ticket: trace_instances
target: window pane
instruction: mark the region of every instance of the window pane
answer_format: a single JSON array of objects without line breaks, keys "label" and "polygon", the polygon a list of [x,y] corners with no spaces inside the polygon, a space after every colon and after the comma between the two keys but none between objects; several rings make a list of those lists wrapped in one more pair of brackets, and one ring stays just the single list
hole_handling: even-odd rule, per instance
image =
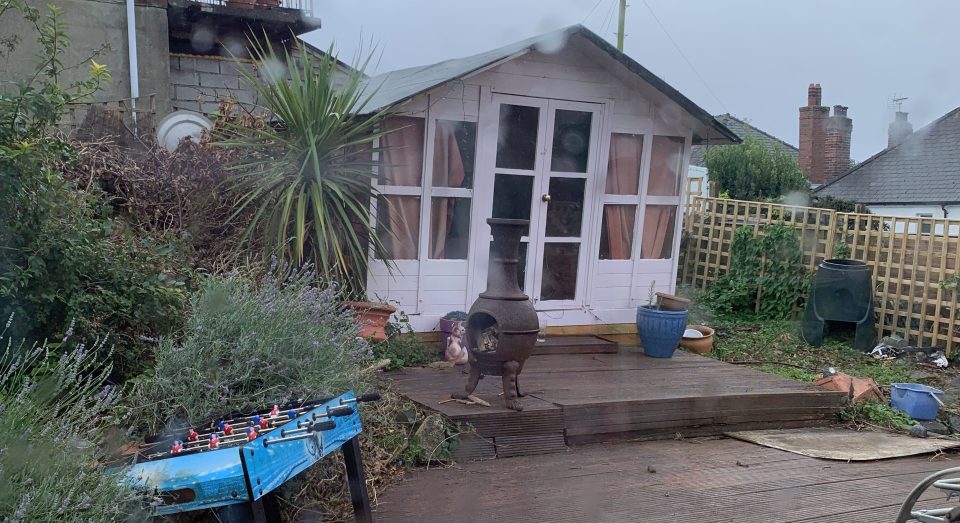
[{"label": "window pane", "polygon": [[[494,186],[492,217],[497,218],[530,219],[534,177],[522,175],[510,175],[498,173],[495,177]],[[524,235],[528,235],[529,227],[525,230]]]},{"label": "window pane", "polygon": [[501,104],[500,109],[496,166],[502,168],[533,170],[535,166],[539,119],[539,108],[519,105]]},{"label": "window pane", "polygon": [[442,120],[438,120],[436,124],[432,179],[434,187],[472,188],[474,169],[477,128],[476,122],[466,122]]},{"label": "window pane", "polygon": [[639,193],[639,183],[641,176],[641,165],[643,145],[643,135],[622,134],[614,133],[611,137],[610,150],[606,183],[606,194],[617,195],[635,195]]},{"label": "window pane", "polygon": [[563,237],[579,237],[581,233],[581,226],[583,213],[585,178],[564,178],[552,177],[549,184],[549,192],[551,199],[547,206],[546,225],[545,223],[546,236]]},{"label": "window pane", "polygon": [[634,228],[636,213],[636,205],[605,205],[602,218],[599,257],[603,260],[627,260],[631,258]]},{"label": "window pane", "polygon": [[548,300],[571,300],[575,298],[577,281],[578,260],[580,245],[576,243],[545,243],[544,248],[542,279],[540,297],[541,301]]},{"label": "window pane", "polygon": [[659,196],[680,196],[680,175],[682,163],[684,139],[679,137],[654,136],[652,146],[650,172],[647,194]]},{"label": "window pane", "polygon": [[583,173],[587,172],[592,114],[591,112],[564,110],[556,110],[554,121],[551,170],[558,172],[574,172]]},{"label": "window pane", "polygon": [[377,231],[379,239],[384,246],[391,259],[417,259],[418,251],[420,208],[420,197],[412,196],[382,195],[378,198],[377,215]]},{"label": "window pane", "polygon": [[420,186],[422,179],[425,122],[424,118],[396,116],[384,119],[383,129],[390,132],[381,137],[381,145],[384,149],[381,154],[382,160],[379,182],[382,185],[409,186]]},{"label": "window pane", "polygon": [[471,200],[467,198],[456,198],[434,197],[431,202],[430,259],[467,259]]},{"label": "window pane", "polygon": [[677,206],[661,205],[648,205],[645,210],[641,251],[641,258],[648,259],[668,259],[672,257],[677,210]]}]

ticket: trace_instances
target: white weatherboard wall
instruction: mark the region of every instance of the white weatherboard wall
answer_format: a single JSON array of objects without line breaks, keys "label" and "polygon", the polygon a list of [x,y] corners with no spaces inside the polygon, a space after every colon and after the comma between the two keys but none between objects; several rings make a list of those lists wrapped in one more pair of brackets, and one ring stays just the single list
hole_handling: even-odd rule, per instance
[{"label": "white weatherboard wall", "polygon": [[[552,55],[531,51],[466,78],[451,81],[394,108],[399,114],[426,118],[427,126],[424,155],[423,188],[403,188],[411,194],[421,195],[422,202],[429,201],[431,176],[434,126],[437,119],[478,121],[478,146],[474,187],[472,192],[470,240],[468,260],[429,260],[426,255],[430,205],[421,205],[421,246],[418,260],[398,260],[392,274],[384,261],[372,261],[368,278],[368,296],[393,303],[410,317],[411,323],[418,332],[435,330],[442,315],[453,310],[467,310],[486,283],[489,229],[485,221],[490,215],[492,206],[491,173],[480,168],[496,141],[497,122],[483,119],[496,95],[512,95],[601,104],[598,145],[594,159],[597,179],[588,181],[590,202],[584,202],[590,214],[584,217],[583,249],[587,249],[587,263],[579,268],[579,275],[586,283],[575,307],[556,310],[538,310],[543,327],[627,323],[635,322],[636,306],[647,303],[649,290],[673,292],[675,285],[684,189],[693,130],[696,123],[688,113],[603,53],[576,37],[561,51]],[[632,260],[600,260],[598,253],[610,133],[644,134],[641,187],[646,187],[653,135],[681,137],[685,140],[681,174],[681,196],[674,234],[673,257],[663,260],[639,259],[640,241],[646,196],[642,193],[637,213]]]}]

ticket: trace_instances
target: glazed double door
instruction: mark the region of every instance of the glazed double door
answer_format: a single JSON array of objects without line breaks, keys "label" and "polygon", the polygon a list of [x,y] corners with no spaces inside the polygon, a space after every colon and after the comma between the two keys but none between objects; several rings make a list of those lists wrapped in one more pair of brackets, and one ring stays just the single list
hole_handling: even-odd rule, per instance
[{"label": "glazed double door", "polygon": [[522,239],[518,275],[519,285],[535,302],[539,310],[574,308],[582,303],[588,257],[586,225],[594,195],[601,105],[597,104],[494,94],[490,115],[496,119],[496,143],[491,152],[493,178],[490,217],[530,219],[529,227]]}]

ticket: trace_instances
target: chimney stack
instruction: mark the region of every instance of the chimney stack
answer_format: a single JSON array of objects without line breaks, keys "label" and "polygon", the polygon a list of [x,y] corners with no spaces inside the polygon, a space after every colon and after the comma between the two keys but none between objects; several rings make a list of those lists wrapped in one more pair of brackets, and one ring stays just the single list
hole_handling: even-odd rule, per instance
[{"label": "chimney stack", "polygon": [[852,121],[847,115],[847,106],[835,105],[833,109],[833,115],[827,119],[826,133],[823,153],[824,171],[824,183],[828,183],[848,170],[850,166],[850,151],[852,128]]},{"label": "chimney stack", "polygon": [[895,112],[895,118],[888,128],[888,148],[893,147],[901,143],[912,134],[913,128],[907,119],[908,113],[900,111]]},{"label": "chimney stack", "polygon": [[825,179],[824,172],[823,150],[825,145],[826,129],[826,121],[829,115],[829,108],[821,105],[822,101],[822,91],[820,85],[811,83],[808,88],[808,105],[799,109],[799,154],[798,161],[800,167],[807,176],[812,184],[823,184]]}]

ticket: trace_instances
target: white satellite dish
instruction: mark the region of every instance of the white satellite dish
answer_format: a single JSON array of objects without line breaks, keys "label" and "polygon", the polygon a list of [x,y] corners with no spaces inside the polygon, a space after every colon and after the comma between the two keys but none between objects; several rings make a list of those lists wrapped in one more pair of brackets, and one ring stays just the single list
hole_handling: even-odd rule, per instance
[{"label": "white satellite dish", "polygon": [[174,151],[182,139],[189,138],[198,142],[203,130],[208,130],[212,128],[212,122],[200,113],[184,110],[177,110],[162,119],[157,126],[156,135],[158,143],[169,151]]}]

